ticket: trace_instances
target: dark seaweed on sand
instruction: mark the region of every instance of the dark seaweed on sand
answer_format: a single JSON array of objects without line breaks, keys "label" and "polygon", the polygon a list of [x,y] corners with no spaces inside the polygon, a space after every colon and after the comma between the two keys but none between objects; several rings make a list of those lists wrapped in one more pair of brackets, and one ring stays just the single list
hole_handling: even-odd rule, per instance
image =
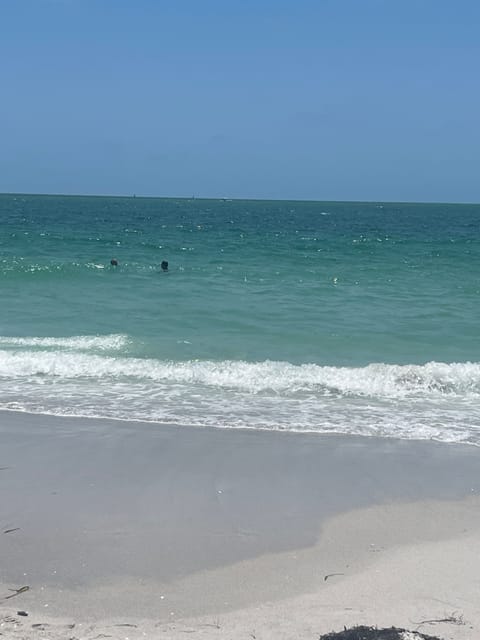
[{"label": "dark seaweed on sand", "polygon": [[423,634],[419,632],[412,632],[405,629],[395,627],[380,629],[373,627],[361,626],[358,626],[338,632],[333,632],[320,636],[319,640],[403,640],[403,633],[410,633],[412,637],[422,640],[442,640],[438,636],[434,636]]}]

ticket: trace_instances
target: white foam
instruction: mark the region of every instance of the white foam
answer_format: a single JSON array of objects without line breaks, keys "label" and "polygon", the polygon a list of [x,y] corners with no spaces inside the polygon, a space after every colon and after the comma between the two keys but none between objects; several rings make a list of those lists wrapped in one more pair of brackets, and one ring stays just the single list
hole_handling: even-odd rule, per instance
[{"label": "white foam", "polygon": [[63,347],[63,351],[0,350],[0,377],[51,375],[67,378],[125,377],[162,382],[195,384],[254,393],[268,392],[293,394],[305,392],[323,396],[353,396],[392,399],[460,396],[480,397],[480,363],[445,363],[431,362],[424,365],[403,365],[373,364],[363,367],[336,367],[311,364],[296,365],[286,362],[267,361],[254,363],[242,361],[186,361],[180,362],[98,355],[80,352],[91,349],[105,351],[120,350],[128,344],[128,337],[120,335],[105,336],[83,336],[67,338],[0,338],[0,344],[7,346],[36,347]]},{"label": "white foam", "polygon": [[16,337],[0,336],[0,345],[6,347],[28,347],[51,348],[51,347],[82,351],[87,350],[114,351],[123,349],[130,342],[127,335],[112,334],[111,335],[95,336],[48,337]]},{"label": "white foam", "polygon": [[[21,348],[0,350],[0,408],[57,414],[144,420],[193,425],[329,432],[462,442],[480,444],[480,363],[428,363],[424,365],[405,365],[371,364],[364,367],[329,367],[312,364],[295,365],[287,362],[186,361],[178,362],[84,353],[75,338],[70,338],[78,348],[52,343],[44,345],[55,349],[38,351],[20,342]],[[122,346],[126,336],[119,336]],[[34,338],[33,347],[39,346]]]}]

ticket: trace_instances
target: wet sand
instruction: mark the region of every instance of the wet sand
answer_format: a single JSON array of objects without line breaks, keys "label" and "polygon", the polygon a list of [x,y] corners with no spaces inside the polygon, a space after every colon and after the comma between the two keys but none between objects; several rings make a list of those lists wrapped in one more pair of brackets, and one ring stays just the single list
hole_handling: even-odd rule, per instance
[{"label": "wet sand", "polygon": [[[93,638],[102,634],[114,637],[184,637],[185,632],[209,637],[318,638],[319,633],[357,623],[416,627],[413,623],[451,618],[450,622],[422,623],[420,630],[447,638],[473,638],[480,630],[477,601],[480,587],[480,449],[474,447],[384,439],[236,430],[220,430],[0,412],[0,512],[1,544],[0,584],[5,598],[26,585],[30,589],[0,602],[1,632],[12,637],[45,637],[45,630],[31,625],[46,623],[49,637]],[[20,609],[30,614],[26,617],[16,615]]]}]

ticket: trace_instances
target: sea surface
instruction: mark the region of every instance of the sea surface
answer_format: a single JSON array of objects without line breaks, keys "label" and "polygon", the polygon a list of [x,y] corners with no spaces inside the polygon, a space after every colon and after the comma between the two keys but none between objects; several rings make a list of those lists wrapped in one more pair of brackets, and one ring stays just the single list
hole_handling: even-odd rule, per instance
[{"label": "sea surface", "polygon": [[[204,426],[345,433],[480,444],[480,205],[310,202],[0,195],[0,409],[73,416],[89,416]],[[168,273],[160,270],[162,259],[169,261]]]}]

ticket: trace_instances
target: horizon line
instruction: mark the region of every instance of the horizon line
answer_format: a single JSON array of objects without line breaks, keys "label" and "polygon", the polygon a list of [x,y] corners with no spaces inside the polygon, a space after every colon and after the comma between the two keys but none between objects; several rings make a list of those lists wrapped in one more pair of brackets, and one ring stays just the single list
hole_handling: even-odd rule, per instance
[{"label": "horizon line", "polygon": [[480,202],[431,201],[399,200],[358,200],[354,199],[348,200],[315,199],[307,198],[303,199],[295,198],[291,199],[287,198],[260,198],[248,197],[244,198],[236,197],[212,197],[204,196],[198,197],[194,195],[190,196],[177,196],[141,195],[133,194],[129,195],[109,194],[90,194],[46,193],[24,192],[0,192],[0,197],[7,196],[54,197],[77,198],[110,198],[133,199],[185,200],[190,201],[198,200],[209,201],[240,202],[289,202],[312,203],[330,203],[371,204],[421,204],[425,205],[429,204],[444,205],[480,205]]}]

